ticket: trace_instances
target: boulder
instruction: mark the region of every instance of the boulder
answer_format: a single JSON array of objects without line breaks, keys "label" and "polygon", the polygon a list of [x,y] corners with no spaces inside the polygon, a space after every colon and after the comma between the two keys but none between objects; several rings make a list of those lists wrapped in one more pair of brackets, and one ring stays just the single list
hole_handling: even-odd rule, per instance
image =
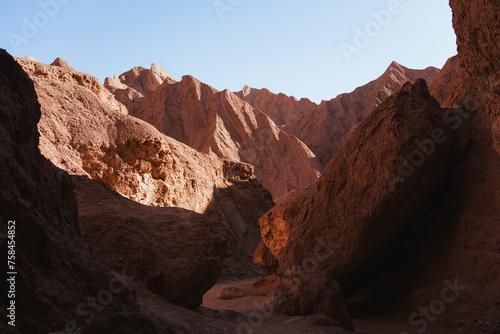
[{"label": "boulder", "polygon": [[222,264],[225,254],[226,232],[219,221],[211,221],[198,213],[179,208],[163,208],[146,206],[132,201],[105,187],[102,183],[91,180],[84,176],[74,176],[75,190],[78,197],[79,221],[84,239],[100,260],[109,268],[119,272],[124,271],[136,281],[143,284],[169,301],[184,307],[197,307],[201,305],[203,296],[218,280],[222,271]]},{"label": "boulder", "polygon": [[[374,253],[431,199],[443,187],[450,165],[454,137],[436,100],[430,96],[424,80],[417,80],[415,84],[406,84],[401,91],[390,97],[361,122],[338,153],[329,163],[313,191],[301,206],[300,211],[292,223],[286,245],[281,251],[278,272],[282,279],[292,281],[296,279],[308,281],[315,277],[321,282],[342,278],[349,274]],[[286,297],[282,305],[276,305],[279,310],[285,313],[296,313],[295,305],[313,305],[320,303],[310,299],[309,285],[293,285],[282,284],[280,287]],[[311,312],[311,307],[304,307],[307,312]],[[326,314],[335,318],[336,314]]]}]

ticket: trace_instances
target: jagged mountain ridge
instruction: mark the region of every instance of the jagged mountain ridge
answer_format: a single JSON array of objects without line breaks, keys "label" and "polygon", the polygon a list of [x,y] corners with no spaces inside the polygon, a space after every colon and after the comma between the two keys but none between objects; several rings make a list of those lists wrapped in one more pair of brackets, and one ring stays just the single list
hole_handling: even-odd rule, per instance
[{"label": "jagged mountain ridge", "polygon": [[399,90],[407,81],[414,82],[420,78],[424,78],[429,86],[440,71],[434,67],[429,67],[423,70],[415,70],[404,67],[396,62],[392,62],[386,71],[379,78],[348,93],[341,94],[333,99],[316,104],[308,99],[302,99],[298,100],[292,96],[287,96],[283,94],[274,94],[266,89],[256,89],[246,86],[243,90],[236,93],[239,97],[244,99],[253,106],[265,113],[282,129],[288,133],[296,136],[305,143],[324,165],[333,157],[345,137],[353,128],[357,124],[366,117],[369,112]]},{"label": "jagged mountain ridge", "polygon": [[147,95],[134,113],[135,116],[150,123],[163,133],[201,152],[221,158],[249,163],[255,166],[255,172],[259,181],[277,198],[294,189],[311,184],[317,180],[322,168],[313,153],[298,139],[281,130],[268,116],[227,90],[220,92],[190,76],[184,76],[181,81],[175,83],[165,82],[153,92]]}]

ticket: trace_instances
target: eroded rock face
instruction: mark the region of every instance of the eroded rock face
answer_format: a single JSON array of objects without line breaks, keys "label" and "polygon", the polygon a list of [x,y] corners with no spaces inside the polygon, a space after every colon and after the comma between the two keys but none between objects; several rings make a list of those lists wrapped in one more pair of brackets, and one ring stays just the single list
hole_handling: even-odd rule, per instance
[{"label": "eroded rock face", "polygon": [[78,198],[79,218],[83,236],[89,246],[106,266],[118,272],[125,270],[127,274],[148,287],[169,301],[184,307],[197,307],[201,305],[204,293],[210,289],[220,277],[223,269],[222,263],[225,256],[227,232],[221,222],[207,218],[196,212],[178,208],[162,208],[146,206],[132,201],[107,188],[102,184],[82,176],[73,176]]},{"label": "eroded rock face", "polygon": [[129,71],[113,78],[105,78],[104,86],[115,96],[115,98],[126,106],[130,114],[134,114],[137,107],[147,94],[152,92],[158,88],[165,81],[172,83],[177,81],[160,66],[156,64],[152,64],[150,69],[146,69],[141,67],[135,67]]},{"label": "eroded rock face", "polygon": [[473,77],[486,87],[489,92],[500,95],[500,46],[499,42],[500,36],[500,6],[497,0],[484,0],[477,4],[460,0],[450,0],[450,4],[453,10],[453,23],[457,37],[457,42],[460,60],[462,67],[468,71]]},{"label": "eroded rock face", "polygon": [[291,192],[280,198],[276,206],[260,218],[259,222],[261,231],[262,241],[268,248],[272,256],[277,260],[279,260],[282,250],[286,245],[295,220],[307,199],[314,189],[311,185],[310,187],[304,188]]},{"label": "eroded rock face", "polygon": [[293,97],[289,97],[283,94],[274,94],[266,89],[254,89],[247,87],[235,94],[244,99],[254,107],[261,110],[273,120],[281,129],[290,134],[296,136],[310,148],[322,164],[326,165],[337,151],[347,134],[377,106],[390,96],[398,91],[407,81],[414,82],[419,78],[425,79],[430,86],[434,78],[439,72],[438,68],[430,67],[424,70],[412,70],[393,62],[382,76],[350,93],[340,95],[329,101],[323,101],[318,105],[307,99],[298,100]]},{"label": "eroded rock face", "polygon": [[[75,71],[70,65],[68,62],[63,59],[59,57],[55,59],[54,62],[51,63],[52,66],[57,66],[67,70],[74,71]],[[32,59],[30,59],[34,61],[36,60]]]},{"label": "eroded rock face", "polygon": [[[302,205],[300,211],[292,223],[287,243],[281,251],[279,268],[278,272],[284,280],[307,280],[310,275],[322,280],[344,277],[358,267],[363,260],[370,256],[378,249],[439,190],[445,180],[450,164],[453,135],[436,100],[430,96],[424,80],[418,80],[415,84],[406,84],[401,91],[386,100],[357,126],[347,142],[329,163],[313,191]],[[285,295],[295,301],[280,306],[283,312],[294,312],[292,305],[298,303],[316,304],[309,301],[307,285],[298,284],[298,289],[290,290],[285,283],[282,287]],[[333,250],[325,253],[325,242],[332,245]]]},{"label": "eroded rock face", "polygon": [[152,124],[163,133],[180,141],[203,153],[234,161],[240,161],[250,163],[255,166],[255,172],[259,181],[277,198],[294,189],[312,184],[318,179],[321,168],[314,155],[303,142],[283,131],[267,116],[227,90],[220,92],[190,76],[185,76],[181,82],[173,84],[167,82],[145,98],[134,115]]},{"label": "eroded rock face", "polygon": [[92,257],[82,241],[77,220],[77,204],[71,181],[67,173],[57,168],[42,156],[38,148],[39,134],[36,127],[41,115],[40,107],[32,81],[10,55],[0,49],[0,155],[2,160],[0,175],[0,211],[1,231],[0,248],[3,254],[7,254],[7,222],[15,220],[16,261],[18,274],[16,278],[16,307],[18,311],[15,327],[7,326],[7,299],[1,298],[1,332],[37,333],[64,330],[67,325],[73,330],[87,319],[77,313],[78,306],[89,298],[95,298],[100,289],[106,289],[111,282],[123,291],[114,295],[112,300],[99,315],[106,315],[113,311],[134,311],[138,309],[130,289],[123,286],[123,281],[112,275]]},{"label": "eroded rock face", "polygon": [[107,99],[103,100],[91,90],[78,84],[58,79],[71,72],[55,77],[40,75],[36,73],[49,73],[54,68],[64,71],[57,67],[23,61],[28,70],[39,67],[40,72],[30,72],[42,107],[42,117],[39,124],[41,152],[57,166],[74,175],[82,175],[104,183],[111,189],[137,202],[147,205],[163,207],[174,206],[205,214],[209,211],[219,219],[231,233],[229,237],[229,256],[225,264],[225,275],[237,277],[259,273],[258,268],[252,264],[252,255],[259,242],[258,218],[273,206],[270,194],[256,181],[252,166],[241,162],[232,162],[201,153],[162,134],[151,125],[143,121],[119,112],[109,106]]},{"label": "eroded rock face", "polygon": [[111,109],[122,114],[127,114],[127,110],[124,105],[116,101],[114,97],[99,81],[96,77],[88,74],[76,71],[63,60],[60,57],[53,62],[53,66],[40,63],[31,58],[32,59],[25,57],[16,59],[22,66],[25,72],[32,77],[38,77],[83,87],[91,91],[107,104]]}]

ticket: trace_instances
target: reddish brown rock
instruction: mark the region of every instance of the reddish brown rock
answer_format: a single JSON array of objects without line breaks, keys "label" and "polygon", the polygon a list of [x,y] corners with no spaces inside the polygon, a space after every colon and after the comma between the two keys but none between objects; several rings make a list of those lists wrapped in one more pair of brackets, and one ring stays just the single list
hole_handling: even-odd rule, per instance
[{"label": "reddish brown rock", "polygon": [[74,176],[79,212],[79,221],[84,239],[104,265],[118,272],[125,271],[130,276],[171,302],[186,307],[197,307],[201,305],[204,293],[214,285],[221,275],[223,262],[225,255],[226,232],[220,222],[208,219],[200,214],[180,208],[158,208],[142,205],[125,198],[100,183],[81,176]]},{"label": "reddish brown rock", "polygon": [[423,267],[409,273],[408,278],[417,276],[422,285],[409,297],[413,301],[427,300],[442,291],[444,278],[453,281],[455,277],[460,285],[466,287],[454,303],[449,305],[443,317],[447,324],[458,327],[473,326],[483,332],[493,333],[500,331],[498,321],[500,314],[497,303],[500,299],[498,235],[500,235],[500,199],[498,193],[500,186],[500,115],[500,96],[496,82],[499,78],[500,68],[498,61],[499,49],[499,20],[500,8],[495,1],[482,1],[472,4],[465,1],[450,0],[454,13],[454,26],[457,34],[458,56],[450,59],[432,85],[431,92],[444,107],[459,110],[470,117],[454,122],[457,141],[454,151],[457,158],[450,173],[450,185],[434,202],[425,218],[427,225],[424,244],[419,247],[416,256],[409,261],[421,263]]},{"label": "reddish brown rock", "polygon": [[432,66],[424,70],[412,70],[393,62],[381,77],[357,89],[350,93],[342,94],[329,101],[323,101],[318,105],[307,99],[297,100],[293,97],[289,97],[283,94],[274,94],[265,89],[254,89],[247,87],[235,94],[244,99],[254,107],[264,112],[284,131],[295,136],[305,143],[318,158],[321,163],[326,165],[338,150],[345,136],[377,106],[381,104],[385,99],[398,91],[407,81],[414,82],[419,78],[424,78],[429,86],[440,71]]},{"label": "reddish brown rock", "polygon": [[227,90],[220,92],[190,76],[185,76],[181,82],[173,84],[167,82],[145,98],[134,115],[152,124],[163,133],[192,147],[200,152],[230,160],[250,163],[254,165],[257,178],[265,188],[269,189],[275,198],[295,189],[314,183],[319,175],[321,168],[315,157],[305,144],[296,138],[279,129],[270,118]]},{"label": "reddish brown rock", "polygon": [[109,108],[122,114],[127,114],[127,110],[123,104],[119,103],[109,91],[100,83],[98,79],[91,75],[76,71],[70,67],[64,66],[59,66],[62,62],[55,61],[55,64],[59,64],[59,65],[51,66],[37,62],[32,59],[24,57],[15,59],[22,65],[25,72],[29,74],[31,78],[37,77],[72,85],[76,85],[88,89],[96,95],[107,104]]},{"label": "reddish brown rock", "polygon": [[226,287],[220,290],[220,298],[223,299],[231,299],[240,298],[248,295],[248,292],[243,289],[235,287]]},{"label": "reddish brown rock", "polygon": [[[344,277],[355,269],[378,249],[439,190],[443,183],[450,164],[453,135],[443,118],[443,113],[435,99],[430,96],[424,80],[419,80],[414,84],[406,84],[401,91],[390,97],[360,123],[346,143],[329,163],[313,191],[302,205],[300,211],[293,222],[286,245],[281,252],[278,272],[284,280],[308,281],[310,275],[321,282]],[[304,303],[311,306],[304,309],[310,310],[316,303],[308,296],[310,287],[305,284],[293,289],[285,282],[281,287],[287,297],[282,305],[276,305],[282,312],[291,313],[297,312],[293,305]],[[331,286],[331,294],[338,294],[335,288]],[[335,318],[334,307],[328,315]],[[424,150],[417,140],[427,146]],[[412,167],[404,161],[411,161]]]},{"label": "reddish brown rock", "polygon": [[[8,226],[15,226],[15,260],[17,273],[15,286],[17,315],[14,327],[7,325],[7,298],[0,298],[1,311],[0,332],[5,333],[50,333],[67,328],[74,329],[88,319],[88,315],[82,316],[77,311],[80,303],[83,307],[89,298],[96,298],[99,291],[108,289],[110,282],[121,293],[113,294],[112,299],[98,315],[104,316],[114,311],[134,311],[138,309],[135,299],[129,288],[124,288],[124,282],[107,271],[93,258],[81,239],[77,218],[77,204],[71,181],[67,173],[57,168],[42,156],[38,148],[39,136],[37,126],[41,113],[33,83],[23,70],[5,50],[0,50],[0,158],[2,162],[0,173],[0,249],[2,254],[7,254]],[[1,280],[6,281],[4,269]],[[14,225],[8,221],[16,221]]]},{"label": "reddish brown rock", "polygon": [[[260,242],[258,218],[273,206],[271,195],[257,181],[253,172],[253,166],[239,162],[231,162],[201,153],[162,134],[149,124],[133,117],[119,113],[109,106],[107,99],[102,99],[86,87],[50,76],[40,75],[33,71],[32,76],[42,108],[42,117],[38,126],[41,134],[40,151],[57,166],[74,175],[82,175],[102,182],[122,195],[142,204],[163,207],[175,206],[205,214],[209,213],[231,232],[228,239],[229,255],[224,264],[224,278],[246,277],[261,274],[259,268],[252,263],[253,253]],[[22,62],[29,70],[34,67],[39,68],[41,73],[51,73],[54,67],[63,78],[73,72],[64,73],[56,67],[42,64]]]},{"label": "reddish brown rock", "polygon": [[150,69],[146,69],[141,67],[135,67],[129,71],[124,73],[119,76],[115,75],[113,79],[109,77],[105,79],[104,85],[115,97],[115,98],[126,106],[130,114],[134,114],[137,107],[147,94],[152,92],[155,90],[165,81],[172,83],[177,81],[161,67],[156,64],[152,64]]},{"label": "reddish brown rock", "polygon": [[273,295],[274,311],[284,313],[291,315],[300,315],[304,316],[312,314],[322,314],[335,320],[339,326],[350,330],[354,330],[354,326],[350,315],[347,309],[341,286],[337,282],[334,277],[326,273],[322,272],[298,276],[289,276],[279,279]]},{"label": "reddish brown rock", "polygon": [[450,4],[453,10],[453,23],[457,37],[457,42],[460,60],[462,67],[468,71],[472,76],[490,92],[500,96],[500,45],[499,41],[500,37],[500,7],[498,1],[494,0],[484,0],[478,3],[467,2],[462,0],[450,0]]},{"label": "reddish brown rock", "polygon": [[[53,63],[50,64],[53,66],[57,66],[70,71],[75,71],[70,65],[68,62],[63,59],[59,57],[55,59]],[[34,59],[33,60],[34,62]]]},{"label": "reddish brown rock", "polygon": [[313,186],[304,188],[289,193],[279,199],[277,205],[260,218],[259,222],[261,231],[262,240],[268,248],[272,256],[277,260],[279,260],[282,249],[286,246],[294,221],[302,208],[304,204],[313,190]]},{"label": "reddish brown rock", "polygon": [[261,269],[270,274],[275,274],[277,270],[279,264],[277,260],[263,240],[261,240],[257,248],[254,253],[253,262],[258,265]]}]

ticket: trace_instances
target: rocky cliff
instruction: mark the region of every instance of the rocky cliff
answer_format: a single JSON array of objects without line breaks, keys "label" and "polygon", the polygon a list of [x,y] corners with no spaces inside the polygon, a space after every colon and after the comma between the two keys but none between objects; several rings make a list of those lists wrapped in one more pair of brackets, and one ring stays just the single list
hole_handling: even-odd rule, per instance
[{"label": "rocky cliff", "polygon": [[134,114],[137,107],[147,94],[152,92],[161,85],[165,81],[172,83],[177,81],[160,66],[156,64],[152,64],[150,69],[146,69],[142,67],[135,67],[119,76],[115,74],[114,78],[105,78],[104,86],[116,97],[116,99],[125,105],[131,114]]},{"label": "rocky cliff", "polygon": [[[201,214],[217,216],[217,220],[229,231],[229,247],[228,258],[224,264],[226,276],[256,275],[259,269],[250,262],[259,241],[258,218],[273,206],[270,194],[256,181],[253,166],[221,159],[201,153],[161,133],[148,123],[122,113],[112,107],[118,103],[111,95],[112,102],[90,89],[85,83],[98,80],[89,75],[27,60],[19,60],[34,82],[43,113],[38,127],[41,134],[40,147],[41,153],[57,166],[73,175],[81,175],[103,183],[109,188],[134,201],[146,205],[164,207],[173,206],[195,211]],[[244,199],[247,206],[238,204]],[[64,80],[71,75],[72,81]]]},{"label": "rocky cliff", "polygon": [[254,107],[264,112],[282,129],[288,133],[297,137],[306,144],[325,166],[337,151],[346,135],[377,106],[390,96],[398,91],[407,81],[414,82],[419,78],[424,78],[429,86],[440,71],[433,67],[422,70],[415,70],[409,69],[393,61],[381,77],[357,89],[350,93],[342,94],[331,100],[322,102],[318,105],[307,99],[297,100],[293,97],[289,97],[283,94],[274,94],[266,89],[255,89],[247,87],[235,94],[244,99]]},{"label": "rocky cliff", "polygon": [[277,198],[292,190],[314,183],[320,174],[321,167],[314,155],[301,141],[283,131],[266,115],[227,90],[220,92],[190,76],[185,76],[182,81],[174,84],[167,82],[145,98],[134,115],[152,124],[161,132],[209,156],[250,163],[255,166],[255,172],[259,181]]},{"label": "rocky cliff", "polygon": [[[0,248],[3,254],[8,254],[7,242],[10,250],[15,250],[16,268],[9,271],[17,271],[14,287],[17,316],[14,320],[16,327],[7,326],[7,309],[10,305],[5,295],[1,299],[0,326],[2,333],[47,333],[62,329],[73,331],[93,314],[83,312],[90,298],[96,298],[100,291],[112,285],[114,293],[111,300],[106,300],[106,307],[98,306],[102,317],[114,311],[138,311],[134,296],[123,280],[107,271],[93,258],[81,239],[81,233],[78,224],[77,202],[69,175],[55,166],[41,155],[38,148],[39,138],[37,123],[41,116],[40,106],[32,81],[17,63],[4,50],[0,50],[0,154],[2,162],[0,176],[0,225],[1,231]],[[63,80],[74,80],[70,76],[63,76]],[[2,281],[6,281],[3,270]]]}]

